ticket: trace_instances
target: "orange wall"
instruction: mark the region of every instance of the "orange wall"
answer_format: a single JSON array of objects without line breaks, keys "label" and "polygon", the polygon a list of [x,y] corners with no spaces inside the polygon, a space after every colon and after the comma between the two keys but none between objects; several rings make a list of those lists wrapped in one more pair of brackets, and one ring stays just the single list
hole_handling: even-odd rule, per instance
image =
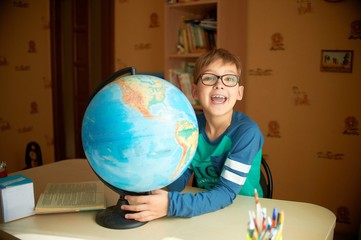
[{"label": "orange wall", "polygon": [[[277,0],[248,1],[247,72],[245,99],[246,112],[258,122],[265,136],[264,153],[272,170],[275,184],[274,193],[275,198],[303,201],[321,205],[333,211],[338,217],[337,231],[358,232],[361,219],[361,181],[359,177],[361,169],[361,126],[356,124],[361,122],[361,34],[359,25],[358,34],[352,31],[351,23],[357,20],[361,25],[361,1],[351,0],[334,3],[318,0],[291,1]],[[346,50],[354,50],[352,73],[320,72],[321,49]],[[272,36],[279,32],[283,41],[272,41]],[[346,121],[350,116],[353,120],[347,126]],[[271,50],[272,44],[278,50]]]},{"label": "orange wall", "polygon": [[31,141],[36,141],[41,147],[43,163],[54,162],[52,106],[51,75],[49,11],[49,1],[45,0],[38,1],[0,1],[0,122],[0,161],[6,161],[10,172],[21,169],[25,167],[25,153],[26,145]]},{"label": "orange wall", "polygon": [[154,0],[150,1],[142,0],[124,0],[122,1],[115,1],[115,66],[116,70],[131,66],[136,68],[137,72],[162,72],[164,68],[163,66],[164,62],[164,43],[163,39],[164,23],[163,25],[164,12],[163,8],[164,0]]}]

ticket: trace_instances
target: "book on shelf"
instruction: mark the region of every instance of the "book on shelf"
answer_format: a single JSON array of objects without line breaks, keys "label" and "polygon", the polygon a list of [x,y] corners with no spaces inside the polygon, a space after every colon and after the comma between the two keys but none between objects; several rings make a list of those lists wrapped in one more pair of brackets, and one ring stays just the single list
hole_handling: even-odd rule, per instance
[{"label": "book on shelf", "polygon": [[173,69],[169,69],[169,82],[171,83],[178,88],[181,89],[178,75],[178,71]]},{"label": "book on shelf", "polygon": [[214,31],[218,30],[217,29],[217,21],[214,19],[204,19],[200,21],[199,26],[204,29]]},{"label": "book on shelf", "polygon": [[179,79],[181,90],[185,95],[188,99],[193,106],[196,103],[193,97],[192,92],[192,83],[191,79],[192,79],[189,73],[184,72],[179,74]]},{"label": "book on shelf", "polygon": [[217,24],[216,20],[212,19],[206,19],[202,20],[198,19],[186,19],[183,17],[181,17],[181,26],[178,32],[178,53],[201,53],[216,47],[216,42]]},{"label": "book on shelf", "polygon": [[68,212],[75,212],[97,210],[105,209],[104,184],[100,181],[88,181],[86,182],[56,183],[48,183],[44,191],[40,196],[38,201],[35,207],[35,214],[63,213]]},{"label": "book on shelf", "polygon": [[180,89],[184,94],[192,105],[196,104],[196,102],[193,97],[192,94],[192,77],[191,73],[176,69],[169,69],[169,77],[170,77],[169,81],[174,85]]}]

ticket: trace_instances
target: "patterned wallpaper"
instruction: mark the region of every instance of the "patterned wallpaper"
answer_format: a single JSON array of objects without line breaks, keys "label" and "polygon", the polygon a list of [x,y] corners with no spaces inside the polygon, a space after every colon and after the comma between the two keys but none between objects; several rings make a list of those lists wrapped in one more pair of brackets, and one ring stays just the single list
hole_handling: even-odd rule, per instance
[{"label": "patterned wallpaper", "polygon": [[54,162],[54,156],[52,114],[50,47],[49,4],[48,0],[39,0],[35,1],[27,0],[18,1],[10,0],[1,0],[0,5],[0,123],[0,161],[6,161],[8,166],[8,171],[11,172],[22,169],[26,167],[26,149],[28,144],[34,141],[40,146],[42,161],[45,163]]},{"label": "patterned wallpaper", "polygon": [[274,178],[274,198],[308,202],[318,204],[332,210],[337,216],[337,231],[357,233],[361,220],[361,184],[358,176],[361,168],[361,131],[359,123],[361,118],[361,2],[357,0],[340,1],[312,0],[270,1],[266,0],[248,1],[247,58],[247,75],[244,99],[247,113],[260,125],[265,137],[264,154],[272,170]]},{"label": "patterned wallpaper", "polygon": [[131,66],[136,68],[137,72],[163,72],[164,56],[164,23],[163,25],[164,12],[163,8],[165,0],[154,0],[150,1],[138,0],[116,0],[115,4],[115,66],[116,70]]}]

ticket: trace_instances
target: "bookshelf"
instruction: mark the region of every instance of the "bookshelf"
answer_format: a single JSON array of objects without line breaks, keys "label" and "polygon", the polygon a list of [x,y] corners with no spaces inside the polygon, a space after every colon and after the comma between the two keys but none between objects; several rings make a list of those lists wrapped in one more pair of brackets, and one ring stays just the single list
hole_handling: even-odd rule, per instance
[{"label": "bookshelf", "polygon": [[[189,63],[194,63],[197,58],[207,49],[204,48],[196,49],[196,51],[184,51],[184,46],[180,48],[180,29],[184,28],[185,24],[185,20],[196,20],[212,19],[216,20],[215,45],[218,48],[224,48],[239,56],[241,58],[243,69],[246,69],[245,61],[246,51],[246,0],[189,0],[184,2],[176,1],[165,1],[165,13],[164,17],[165,27],[165,50],[164,75],[166,80],[172,81],[172,71],[176,70],[188,72],[187,67]],[[242,110],[242,106],[239,102],[236,106],[236,110]],[[196,103],[193,105],[196,110],[201,110]],[[241,78],[244,79],[244,70]]]}]

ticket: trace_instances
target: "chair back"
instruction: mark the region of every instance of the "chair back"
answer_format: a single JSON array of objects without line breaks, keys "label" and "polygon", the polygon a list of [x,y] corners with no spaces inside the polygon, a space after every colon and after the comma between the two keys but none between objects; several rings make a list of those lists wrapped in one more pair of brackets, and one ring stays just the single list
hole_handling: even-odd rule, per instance
[{"label": "chair back", "polygon": [[273,192],[273,180],[271,171],[269,166],[265,159],[262,156],[261,165],[261,175],[260,182],[263,192],[263,197],[266,198],[272,198]]}]

